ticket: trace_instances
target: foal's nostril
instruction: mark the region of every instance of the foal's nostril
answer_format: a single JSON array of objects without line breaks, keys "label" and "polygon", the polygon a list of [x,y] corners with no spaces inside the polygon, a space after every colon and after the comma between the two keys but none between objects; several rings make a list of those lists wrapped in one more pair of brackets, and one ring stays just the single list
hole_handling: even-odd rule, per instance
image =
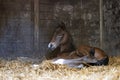
[{"label": "foal's nostril", "polygon": [[50,44],[50,48],[52,48],[52,46],[54,45]]},{"label": "foal's nostril", "polygon": [[48,48],[52,50],[54,50],[56,47],[57,46],[53,43],[49,43]]}]

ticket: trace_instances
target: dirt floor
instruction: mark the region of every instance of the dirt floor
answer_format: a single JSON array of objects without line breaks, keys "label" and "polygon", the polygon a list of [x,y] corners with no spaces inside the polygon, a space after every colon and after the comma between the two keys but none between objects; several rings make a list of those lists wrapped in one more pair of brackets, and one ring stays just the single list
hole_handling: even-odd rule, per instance
[{"label": "dirt floor", "polygon": [[13,60],[8,61],[3,59],[0,59],[0,80],[120,80],[120,57],[110,57],[110,61],[108,66],[92,66],[85,68],[87,67],[80,69],[78,69],[70,68],[64,65],[59,65],[51,64],[50,61],[48,61],[46,60],[41,63],[37,62],[38,63],[31,62],[34,60],[30,59],[31,60],[27,59],[25,60],[24,58],[23,62],[21,59]]}]

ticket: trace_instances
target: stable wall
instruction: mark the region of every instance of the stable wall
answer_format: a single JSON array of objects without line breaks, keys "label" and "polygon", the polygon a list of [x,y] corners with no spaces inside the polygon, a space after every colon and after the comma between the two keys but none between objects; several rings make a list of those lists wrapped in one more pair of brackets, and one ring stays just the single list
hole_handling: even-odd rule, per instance
[{"label": "stable wall", "polygon": [[[100,47],[108,53],[108,55],[120,55],[120,37],[119,16],[120,8],[119,10],[120,5],[119,4],[119,0],[109,0],[103,1],[102,12],[103,10],[103,16],[102,33],[100,30],[100,5],[99,0],[21,0],[16,0],[12,1],[8,0],[0,0],[0,56],[3,57],[15,57],[19,56],[38,57],[40,58],[49,52],[48,51],[47,46],[51,38],[54,30],[58,22],[61,21],[65,22],[67,28],[70,32],[74,40],[75,45],[78,46],[82,44]],[[102,37],[102,45],[101,42],[101,33],[103,34]]]},{"label": "stable wall", "polygon": [[104,48],[107,53],[108,51],[108,54],[113,55],[120,55],[120,0],[104,0],[104,4],[103,9],[104,7],[103,11],[104,15],[103,14],[104,20],[104,26],[103,24],[104,30],[103,32],[104,36],[104,42],[103,47],[104,45],[103,49]]},{"label": "stable wall", "polygon": [[30,54],[32,54],[34,50],[33,43],[33,21],[32,17],[33,13],[31,12],[33,12],[32,7],[32,0],[11,0],[13,1],[9,0],[0,0],[0,56],[3,57],[13,57],[13,58],[17,56],[33,56]]}]

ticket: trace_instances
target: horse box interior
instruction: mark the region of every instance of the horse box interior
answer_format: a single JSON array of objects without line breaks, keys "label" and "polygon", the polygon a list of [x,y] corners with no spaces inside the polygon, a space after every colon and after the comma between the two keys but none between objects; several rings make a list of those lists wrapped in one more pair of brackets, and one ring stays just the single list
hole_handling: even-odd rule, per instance
[{"label": "horse box interior", "polygon": [[63,21],[66,25],[67,29],[71,34],[73,38],[74,42],[75,45],[78,46],[82,44],[98,47],[102,48],[108,55],[115,56],[120,55],[120,23],[120,19],[119,15],[120,11],[119,6],[120,8],[120,1],[118,0],[14,0],[12,1],[8,0],[0,0],[0,57],[5,57],[3,58],[9,57],[13,58],[21,56],[24,57],[37,57],[41,58],[46,54],[48,54],[48,44],[50,41],[56,26],[59,21]]}]

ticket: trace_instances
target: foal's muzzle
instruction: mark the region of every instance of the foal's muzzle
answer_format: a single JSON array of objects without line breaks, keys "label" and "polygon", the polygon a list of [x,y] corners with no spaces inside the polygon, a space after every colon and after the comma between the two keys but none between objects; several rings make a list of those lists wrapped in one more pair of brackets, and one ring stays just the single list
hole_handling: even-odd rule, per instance
[{"label": "foal's muzzle", "polygon": [[55,43],[54,42],[50,42],[48,45],[48,48],[52,50],[53,50],[57,47]]},{"label": "foal's muzzle", "polygon": [[48,44],[48,48],[52,50],[56,49],[59,45],[60,47],[60,40],[61,40],[63,36],[58,36],[54,39],[57,39],[53,42],[51,42]]}]

